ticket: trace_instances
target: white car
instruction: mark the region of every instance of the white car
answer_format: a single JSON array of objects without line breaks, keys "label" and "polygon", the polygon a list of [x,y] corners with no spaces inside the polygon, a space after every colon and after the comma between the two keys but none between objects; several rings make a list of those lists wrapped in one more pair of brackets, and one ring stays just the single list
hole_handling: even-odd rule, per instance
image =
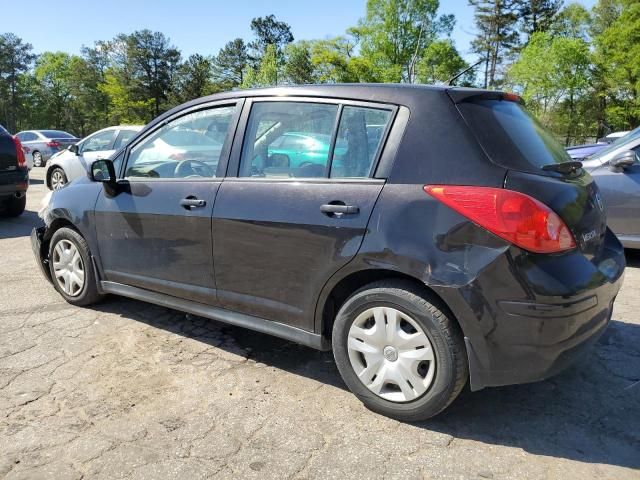
[{"label": "white car", "polygon": [[47,168],[45,177],[47,187],[52,190],[57,190],[73,180],[82,176],[86,176],[89,166],[98,158],[107,158],[129,142],[143,127],[139,125],[129,125],[127,126],[113,126],[98,131],[88,136],[81,141],[51,157],[47,163]]}]

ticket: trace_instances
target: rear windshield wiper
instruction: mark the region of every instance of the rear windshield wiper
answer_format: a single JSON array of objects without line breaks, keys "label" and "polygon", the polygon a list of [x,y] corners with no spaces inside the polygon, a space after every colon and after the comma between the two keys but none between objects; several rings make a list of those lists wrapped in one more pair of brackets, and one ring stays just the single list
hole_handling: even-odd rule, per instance
[{"label": "rear windshield wiper", "polygon": [[542,170],[547,171],[552,171],[564,174],[569,174],[577,172],[583,166],[582,162],[578,161],[570,161],[566,162],[549,164],[542,166]]}]

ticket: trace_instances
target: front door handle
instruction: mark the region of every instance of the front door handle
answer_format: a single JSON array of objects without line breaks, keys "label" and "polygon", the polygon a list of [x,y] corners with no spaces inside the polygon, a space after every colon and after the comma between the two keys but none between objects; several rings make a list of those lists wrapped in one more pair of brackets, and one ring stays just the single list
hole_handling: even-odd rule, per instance
[{"label": "front door handle", "polygon": [[180,205],[185,208],[185,209],[190,210],[194,208],[198,208],[206,206],[206,201],[192,196],[190,196],[180,200]]},{"label": "front door handle", "polygon": [[321,204],[320,210],[321,212],[330,216],[336,215],[351,214],[359,214],[359,207],[352,205],[348,205],[341,203],[331,203],[322,205]]}]

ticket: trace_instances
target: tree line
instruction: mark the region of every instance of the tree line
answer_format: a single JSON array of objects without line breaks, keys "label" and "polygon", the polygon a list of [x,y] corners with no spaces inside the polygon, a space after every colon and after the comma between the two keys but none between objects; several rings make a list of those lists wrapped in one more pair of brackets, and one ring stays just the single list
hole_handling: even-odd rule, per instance
[{"label": "tree line", "polygon": [[[146,123],[159,114],[190,99],[235,88],[295,84],[359,82],[443,83],[469,66],[450,37],[456,22],[454,15],[440,13],[439,0],[367,0],[363,17],[342,35],[326,39],[296,41],[290,25],[270,15],[251,20],[251,39],[233,38],[215,54],[198,53],[185,57],[164,33],[141,30],[82,47],[80,55],[49,51],[36,55],[29,43],[11,33],[0,34],[0,122],[12,131],[29,128],[62,128],[82,137],[104,126],[127,123]],[[575,143],[615,130],[630,129],[640,124],[640,2],[636,0],[599,0],[590,11],[578,3],[564,4],[563,0],[468,0],[475,13],[475,37],[470,47],[481,65],[458,78],[457,85],[510,90],[521,94],[532,112],[566,144]]]}]

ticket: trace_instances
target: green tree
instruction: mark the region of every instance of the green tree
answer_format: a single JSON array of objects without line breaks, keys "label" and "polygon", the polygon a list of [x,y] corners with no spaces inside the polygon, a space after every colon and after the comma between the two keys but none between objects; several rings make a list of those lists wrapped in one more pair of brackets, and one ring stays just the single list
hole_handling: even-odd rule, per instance
[{"label": "green tree", "polygon": [[294,39],[291,28],[286,22],[278,21],[273,14],[265,17],[257,17],[252,19],[250,27],[255,37],[249,44],[250,53],[248,58],[255,69],[260,63],[262,58],[266,53],[267,47],[271,45],[275,47],[276,57],[280,62],[284,48],[287,44],[292,43]]},{"label": "green tree", "polygon": [[181,64],[176,73],[172,88],[171,101],[172,104],[178,104],[200,97],[213,93],[217,90],[212,83],[212,63],[210,59],[199,54],[194,54]]},{"label": "green tree", "polygon": [[127,37],[127,45],[130,51],[129,55],[133,69],[133,76],[136,82],[138,91],[138,98],[153,98],[153,109],[149,120],[163,111],[165,102],[172,86],[173,76],[180,62],[180,52],[170,44],[170,40],[162,32],[154,32],[146,29],[137,31]]},{"label": "green tree", "polygon": [[579,130],[584,131],[587,126],[579,121],[585,117],[579,113],[580,100],[588,90],[590,79],[591,56],[588,43],[579,38],[553,37],[544,31],[533,34],[527,46],[522,50],[520,58],[509,69],[509,79],[522,94],[529,106],[545,125],[552,129],[555,133],[563,135],[566,144],[581,136]]},{"label": "green tree", "polygon": [[41,127],[52,127],[58,129],[69,128],[69,106],[71,99],[71,56],[63,52],[45,52],[37,59],[34,74],[40,88],[41,111],[47,122]]},{"label": "green tree", "polygon": [[246,44],[241,38],[237,38],[229,42],[219,51],[213,62],[214,80],[225,88],[230,89],[243,83],[243,74],[247,66],[248,57]]},{"label": "green tree", "polygon": [[21,77],[28,71],[32,64],[35,57],[32,51],[32,45],[28,43],[24,43],[19,37],[11,33],[0,34],[0,116],[1,122],[12,132],[17,130],[19,123],[19,118],[22,111],[21,104],[21,98],[25,92],[20,88],[25,84],[21,81]]},{"label": "green tree", "polygon": [[549,30],[555,36],[561,36],[573,38],[580,38],[586,41],[589,41],[589,31],[591,24],[591,16],[589,11],[582,5],[578,3],[570,3],[559,12],[554,19]]},{"label": "green tree", "polygon": [[[429,84],[443,83],[462,71],[469,66],[460,55],[451,40],[448,39],[435,41],[426,48],[422,58],[418,63],[417,76],[419,82]],[[468,86],[473,85],[473,80],[474,76],[473,72],[468,72],[458,81],[457,85]]]},{"label": "green tree", "polygon": [[298,42],[300,43],[290,44],[285,47],[285,62],[283,71],[284,77],[286,82],[296,84],[307,84],[315,82],[314,67],[311,58],[311,52],[308,43],[304,42]]},{"label": "green tree", "polygon": [[279,67],[277,50],[275,45],[267,45],[259,65],[257,69],[249,67],[244,79],[242,86],[244,88],[275,86],[278,84]]},{"label": "green tree", "polygon": [[452,15],[437,16],[439,4],[438,0],[367,0],[366,16],[359,21],[358,26],[349,30],[358,39],[361,45],[360,49],[362,58],[377,71],[374,76],[385,82],[414,82],[416,78],[416,64],[423,55],[424,50],[440,35],[449,35],[453,29],[454,19]]},{"label": "green tree", "polygon": [[484,61],[484,74],[483,82],[484,88],[497,88],[501,83],[500,75],[505,57],[517,46],[519,38],[516,28],[518,19],[516,9],[517,5],[514,0],[469,0],[469,4],[475,8],[474,18],[476,27],[478,31],[476,37],[472,42],[472,49]]},{"label": "green tree", "polygon": [[515,9],[520,21],[521,30],[527,35],[527,41],[532,34],[538,32],[543,32],[549,30],[554,21],[554,17],[558,14],[563,4],[563,0],[518,0]]},{"label": "green tree", "polygon": [[[606,108],[608,120],[616,127],[622,129],[628,129],[636,127],[640,122],[640,55],[640,3],[636,0],[620,0],[619,16],[611,15],[607,18],[608,26],[603,22],[602,31],[595,39],[597,53],[600,64],[605,66],[604,76],[610,101]],[[610,2],[605,2],[611,7],[616,6]],[[609,12],[616,11],[614,7]]]}]

